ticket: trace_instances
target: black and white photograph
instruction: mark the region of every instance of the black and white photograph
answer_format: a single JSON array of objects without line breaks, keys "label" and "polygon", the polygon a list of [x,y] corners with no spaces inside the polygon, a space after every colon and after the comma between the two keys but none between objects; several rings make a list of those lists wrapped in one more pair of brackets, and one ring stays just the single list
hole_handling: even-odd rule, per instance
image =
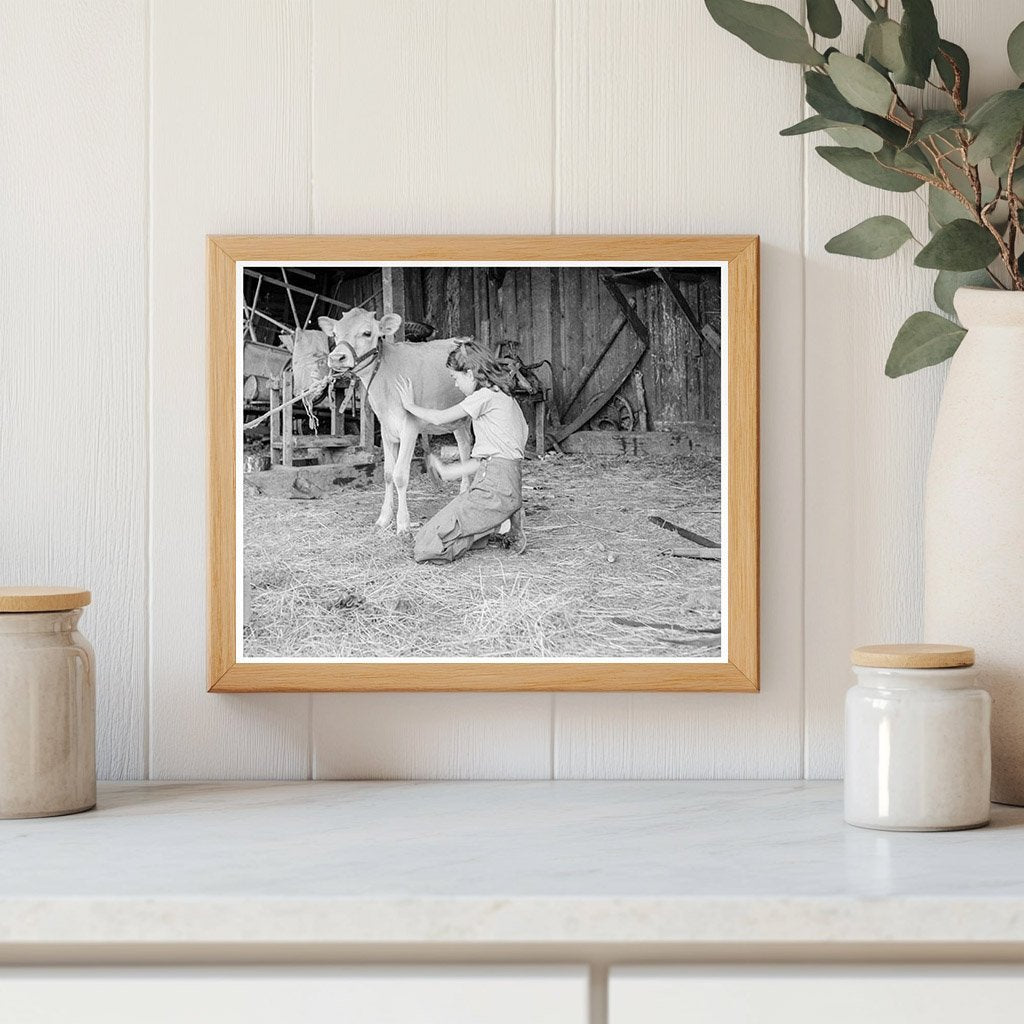
[{"label": "black and white photograph", "polygon": [[596,660],[722,662],[726,656],[725,397],[725,276],[722,263],[602,266],[594,263],[470,265],[461,263],[387,264],[240,262],[237,267],[238,412],[237,531],[238,657],[247,661],[490,660]]}]

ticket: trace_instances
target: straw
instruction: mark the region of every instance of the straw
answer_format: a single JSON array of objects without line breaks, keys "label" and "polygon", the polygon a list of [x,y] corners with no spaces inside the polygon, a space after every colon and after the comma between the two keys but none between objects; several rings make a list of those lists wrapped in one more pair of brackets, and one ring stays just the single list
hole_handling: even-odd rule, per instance
[{"label": "straw", "polygon": [[[243,634],[245,656],[298,658],[457,657],[668,658],[717,657],[719,653],[721,563],[672,557],[673,535],[647,521],[656,514],[711,538],[720,537],[719,460],[710,457],[609,459],[593,456],[554,456],[525,463],[524,496],[528,549],[521,557],[495,547],[469,553],[451,565],[424,565],[413,562],[410,542],[374,527],[383,494],[383,485],[344,488],[311,502],[267,497],[245,490],[244,564],[252,590],[252,621]],[[412,517],[424,521],[456,493],[452,484],[444,493],[415,472],[408,491]]]}]

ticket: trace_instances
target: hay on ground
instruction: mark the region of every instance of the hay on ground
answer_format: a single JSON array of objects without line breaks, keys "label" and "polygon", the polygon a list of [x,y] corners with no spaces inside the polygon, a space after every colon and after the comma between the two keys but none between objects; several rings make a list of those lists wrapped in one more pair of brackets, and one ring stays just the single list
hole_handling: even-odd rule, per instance
[{"label": "hay on ground", "polygon": [[[711,539],[720,539],[720,461],[704,456],[666,459],[581,456],[555,456],[525,463],[524,486],[528,547],[521,557],[496,548],[471,552],[451,565],[419,565],[411,559],[411,542],[375,528],[383,486],[350,487],[310,502],[246,493],[244,500],[244,567],[252,592],[252,617],[243,639],[245,656],[296,658],[454,657],[665,658],[719,657],[720,650],[721,563],[670,556],[678,538],[648,520],[659,515]],[[456,493],[454,484],[442,493],[426,477],[415,474],[409,488],[409,507],[414,520],[425,521]]]}]

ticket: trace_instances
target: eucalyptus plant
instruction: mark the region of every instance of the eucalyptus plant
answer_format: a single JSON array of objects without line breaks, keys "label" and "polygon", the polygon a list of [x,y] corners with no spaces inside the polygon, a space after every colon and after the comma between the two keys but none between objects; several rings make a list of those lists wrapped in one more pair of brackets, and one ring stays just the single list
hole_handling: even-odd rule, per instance
[{"label": "eucalyptus plant", "polygon": [[[914,193],[927,205],[929,238],[923,245],[901,218],[874,216],[832,238],[825,247],[828,252],[866,259],[888,258],[910,241],[920,245],[914,264],[938,272],[934,284],[934,302],[947,316],[928,311],[916,312],[899,328],[884,371],[894,378],[951,358],[966,332],[957,320],[952,300],[956,289],[965,285],[1024,291],[1024,214],[1024,84],[970,105],[970,59],[960,46],[942,38],[931,0],[903,0],[900,19],[894,17],[888,0],[849,0],[865,21],[861,51],[852,56],[818,41],[837,39],[844,27],[837,0],[806,0],[805,25],[774,6],[738,0],[704,0],[709,13],[719,25],[768,58],[805,66],[806,103],[816,113],[781,132],[784,137],[825,132],[836,145],[816,146],[817,154],[840,171],[866,185],[896,193]],[[1024,21],[1010,34],[1006,54],[1015,76],[1024,80]]]}]

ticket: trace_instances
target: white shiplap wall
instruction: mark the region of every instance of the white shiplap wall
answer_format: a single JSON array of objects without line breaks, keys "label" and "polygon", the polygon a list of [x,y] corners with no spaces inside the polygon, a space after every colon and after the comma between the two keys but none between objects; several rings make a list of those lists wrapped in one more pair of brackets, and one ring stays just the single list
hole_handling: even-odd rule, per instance
[{"label": "white shiplap wall", "polygon": [[[894,383],[881,375],[889,339],[928,291],[908,261],[868,266],[824,255],[824,239],[874,212],[913,209],[914,199],[885,199],[842,178],[777,130],[803,116],[797,70],[764,61],[712,24],[699,0],[520,0],[97,0],[89,5],[8,0],[0,7],[0,148],[3,344],[0,365],[0,580],[82,581],[96,592],[84,624],[100,655],[100,773],[116,778],[357,777],[827,777],[839,774],[846,649],[857,640],[914,638],[920,619],[920,494],[942,370]],[[760,233],[763,241],[763,692],[757,695],[212,695],[205,693],[205,234],[228,232],[647,233]],[[1020,17],[1019,0],[991,0],[983,24],[964,3],[937,0],[944,33],[967,44],[979,90],[1010,84],[1000,43]]]}]

